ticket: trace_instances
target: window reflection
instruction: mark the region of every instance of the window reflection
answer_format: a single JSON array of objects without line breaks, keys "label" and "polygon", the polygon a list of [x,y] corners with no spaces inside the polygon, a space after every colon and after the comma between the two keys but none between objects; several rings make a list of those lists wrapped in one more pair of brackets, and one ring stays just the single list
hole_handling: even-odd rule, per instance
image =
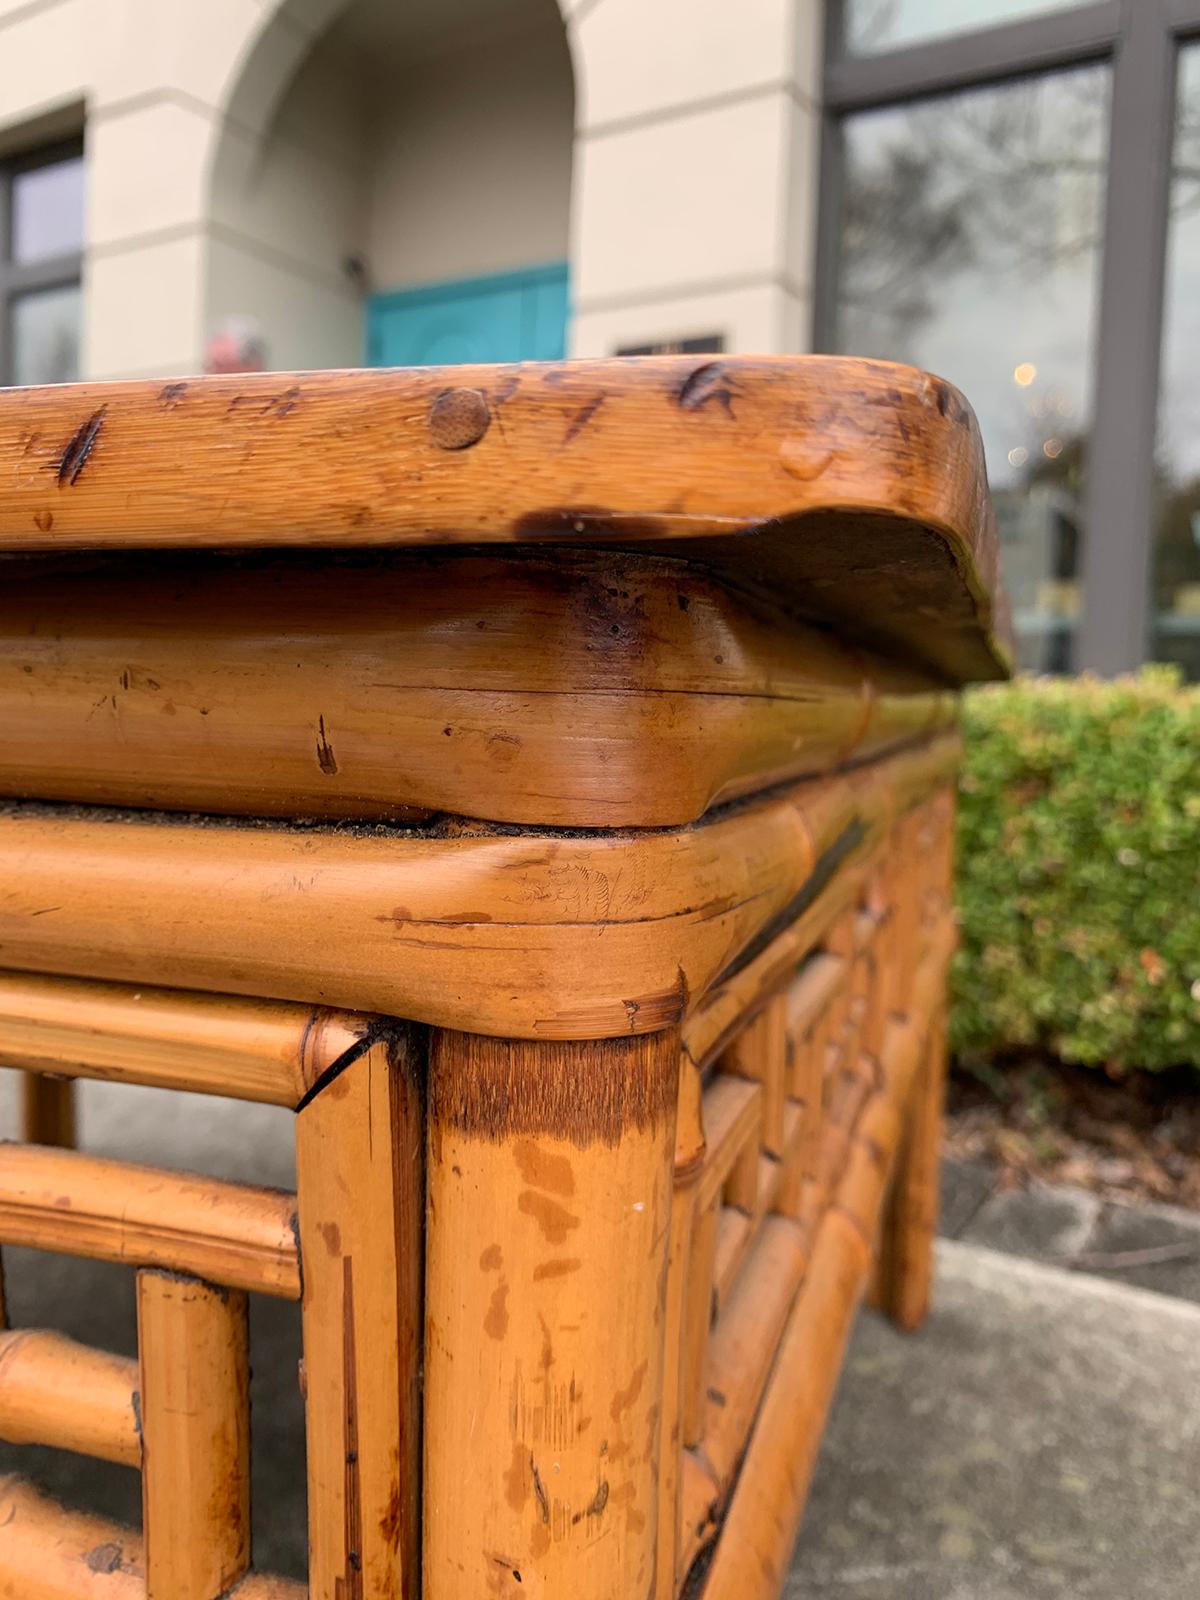
[{"label": "window reflection", "polygon": [[1080,602],[1081,502],[1088,430],[1109,91],[1108,70],[1098,66],[858,115],[845,121],[836,344],[844,352],[907,361],[947,376],[965,392],[979,416],[999,522],[1006,584],[1013,606],[1019,662],[1037,670],[1067,671]]},{"label": "window reflection", "polygon": [[20,294],[11,303],[13,382],[18,385],[48,384],[74,381],[79,375],[80,288],[77,283],[56,288]]},{"label": "window reflection", "polygon": [[1200,680],[1200,378],[1195,355],[1200,339],[1200,46],[1180,52],[1177,115],[1173,154],[1157,455],[1158,519],[1153,562],[1149,653],[1155,659],[1180,663],[1189,677]]},{"label": "window reflection", "polygon": [[844,31],[846,48],[853,54],[871,54],[954,33],[970,31],[1077,6],[1080,0],[844,0]]},{"label": "window reflection", "polygon": [[12,182],[12,259],[22,265],[80,251],[83,243],[83,157],[72,157],[15,173]]}]

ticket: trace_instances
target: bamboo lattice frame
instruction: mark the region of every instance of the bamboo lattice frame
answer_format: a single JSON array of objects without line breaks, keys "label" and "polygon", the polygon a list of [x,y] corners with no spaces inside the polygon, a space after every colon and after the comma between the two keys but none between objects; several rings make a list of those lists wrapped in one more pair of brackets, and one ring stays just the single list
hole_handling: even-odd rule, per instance
[{"label": "bamboo lattice frame", "polygon": [[[853,1313],[864,1293],[908,1329],[928,1307],[951,913],[955,687],[1003,669],[985,482],[971,413],[948,385],[898,367],[838,361],[656,362],[225,380],[0,395],[0,542],[12,581],[0,598],[0,939],[0,1064],[24,1071],[24,1141],[0,1145],[0,1241],[123,1263],[137,1273],[137,1361],[0,1321],[0,1438],[75,1451],[142,1472],[144,1535],[57,1507],[15,1476],[0,1481],[0,1596],[34,1600],[437,1600],[559,1592],[589,1600],[735,1600],[779,1591]],[[295,1195],[97,1158],[75,1147],[74,1078],[224,1094],[295,1111]],[[255,1573],[250,1545],[247,1299],[256,1293],[301,1303],[309,1531],[307,1586]]]}]

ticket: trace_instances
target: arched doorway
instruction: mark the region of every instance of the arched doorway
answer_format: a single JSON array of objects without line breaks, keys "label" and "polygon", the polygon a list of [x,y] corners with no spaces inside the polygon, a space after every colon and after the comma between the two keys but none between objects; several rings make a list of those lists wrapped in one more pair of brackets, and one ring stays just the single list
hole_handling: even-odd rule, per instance
[{"label": "arched doorway", "polygon": [[[252,318],[261,329],[270,366],[295,367],[551,358],[564,354],[574,92],[569,48],[557,0],[307,0],[301,21],[284,5],[249,53],[232,95],[211,171],[211,223],[205,305],[210,328],[232,317]],[[311,17],[319,9],[324,26],[314,34]]]}]

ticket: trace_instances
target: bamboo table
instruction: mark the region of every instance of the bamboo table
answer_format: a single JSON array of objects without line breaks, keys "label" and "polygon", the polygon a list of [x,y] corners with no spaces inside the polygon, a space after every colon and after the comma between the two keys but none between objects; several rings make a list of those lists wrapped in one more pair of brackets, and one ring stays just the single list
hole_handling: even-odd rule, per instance
[{"label": "bamboo table", "polygon": [[[946,383],[900,366],[821,358],[619,362],[125,383],[0,393],[0,1063],[25,1070],[25,1140],[0,1146],[0,1241],[126,1263],[138,1274],[137,1362],[31,1329],[0,1331],[0,1437],[81,1451],[142,1471],[144,1536],[55,1505],[14,1476],[0,1481],[0,1596],[274,1600],[305,1591],[251,1569],[246,1295],[300,1301],[313,1600],[519,1596],[738,1600],[779,1590],[853,1313],[864,1289],[906,1328],[925,1314],[934,1226],[958,687],[1006,671],[981,445],[968,407]],[[113,1161],[74,1148],[70,1081],[78,1075],[201,1091],[294,1108],[298,1179],[295,1196]]]}]

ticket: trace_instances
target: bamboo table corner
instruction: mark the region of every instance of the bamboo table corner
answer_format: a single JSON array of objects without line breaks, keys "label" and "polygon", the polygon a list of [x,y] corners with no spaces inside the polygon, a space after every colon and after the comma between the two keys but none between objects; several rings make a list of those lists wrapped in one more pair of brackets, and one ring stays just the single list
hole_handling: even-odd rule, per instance
[{"label": "bamboo table corner", "polygon": [[[938,378],[886,363],[805,357],[632,361],[214,378],[0,391],[0,1064],[23,1071],[24,1139],[0,1145],[0,1242],[125,1263],[138,1276],[136,1361],[0,1319],[0,1439],[53,1445],[142,1472],[142,1533],[57,1505],[17,1475],[0,1479],[0,1596],[31,1600],[465,1600],[465,1596],[739,1600],[780,1591],[850,1324],[864,1293],[908,1329],[926,1314],[936,1205],[959,689],[1008,671],[1003,610],[978,429],[963,398]],[[101,1158],[77,1147],[71,1088],[83,1076],[289,1106],[296,1115],[295,1195]],[[256,1571],[250,1539],[247,1296],[300,1302],[310,1555],[306,1586]]]}]

